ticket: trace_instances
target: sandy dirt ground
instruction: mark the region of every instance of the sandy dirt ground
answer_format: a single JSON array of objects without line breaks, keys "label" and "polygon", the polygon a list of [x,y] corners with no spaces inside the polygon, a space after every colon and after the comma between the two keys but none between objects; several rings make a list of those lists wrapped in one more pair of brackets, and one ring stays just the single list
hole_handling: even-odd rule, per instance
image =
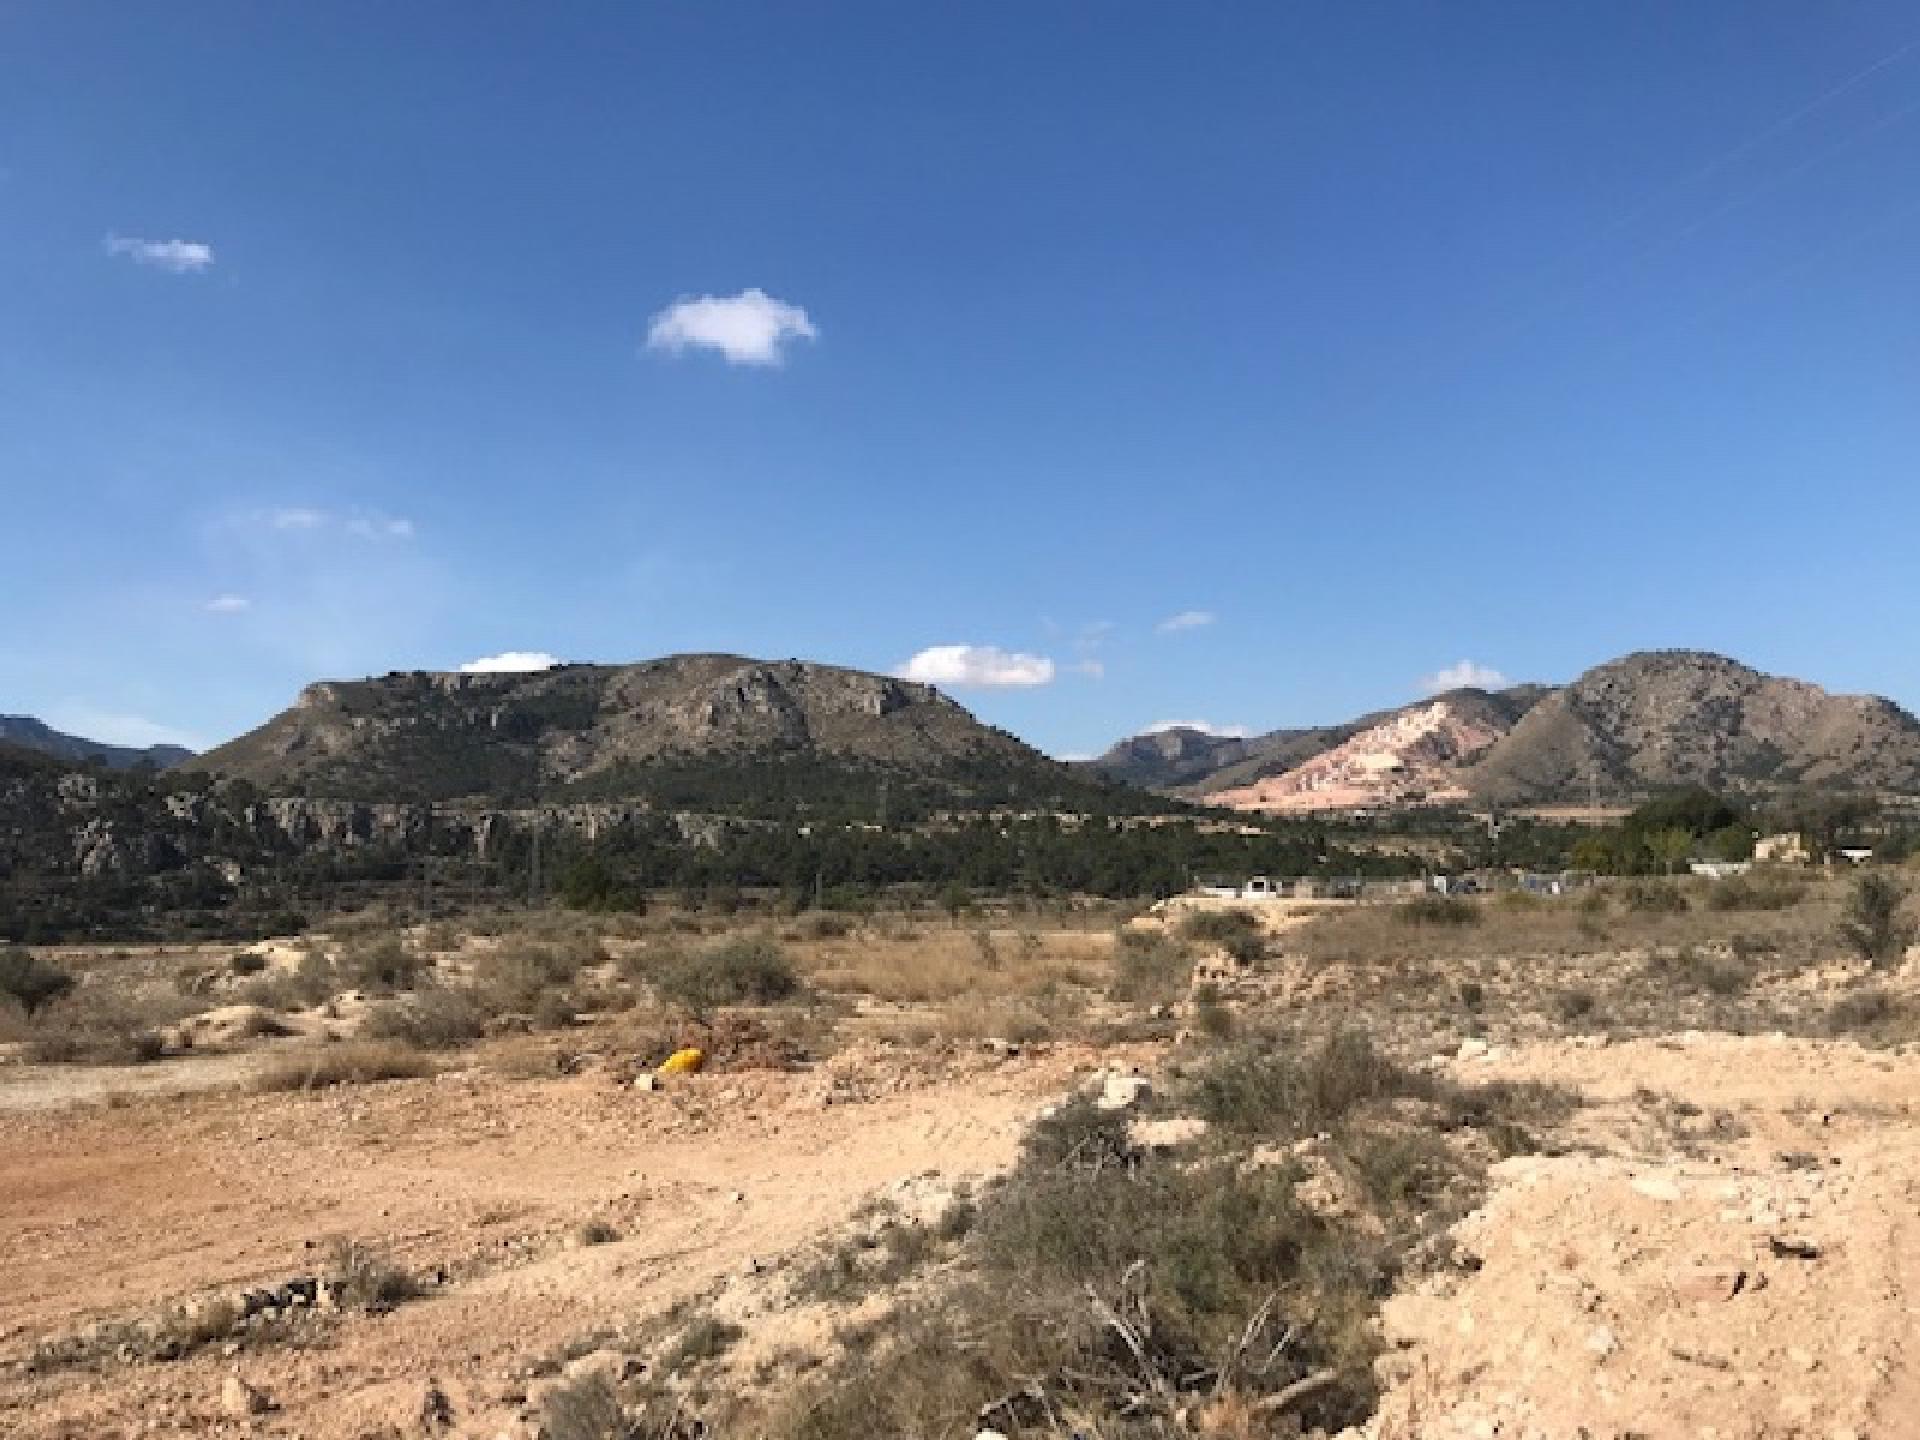
[{"label": "sandy dirt ground", "polygon": [[[863,1068],[855,1056],[808,1074],[708,1074],[661,1093],[633,1092],[595,1074],[549,1081],[511,1081],[475,1072],[308,1096],[222,1094],[0,1115],[0,1231],[6,1255],[0,1313],[0,1359],[19,1359],[35,1342],[206,1292],[312,1274],[318,1248],[338,1235],[375,1242],[417,1272],[447,1271],[440,1291],[387,1315],[345,1319],[316,1347],[223,1355],[213,1348],[174,1363],[137,1362],[0,1380],[0,1433],[17,1440],[219,1433],[222,1429],[320,1439],[412,1433],[426,1377],[437,1379],[453,1403],[460,1435],[496,1436],[524,1402],[516,1375],[528,1361],[597,1328],[621,1328],[830,1232],[875,1195],[933,1175],[947,1182],[989,1174],[1011,1162],[1025,1124],[1095,1058],[1065,1047],[1041,1056]],[[270,1395],[278,1408],[254,1421],[226,1418],[218,1397],[230,1369]],[[623,1238],[587,1248],[567,1241],[586,1219],[607,1220]]]},{"label": "sandy dirt ground", "polygon": [[1581,1154],[1514,1159],[1498,1167],[1489,1203],[1457,1231],[1475,1267],[1395,1298],[1385,1314],[1394,1387],[1368,1434],[1384,1437],[1793,1437],[1864,1440],[1920,1435],[1920,1141],[1911,1109],[1920,1092],[1920,1056],[1869,1051],[1845,1043],[1690,1035],[1612,1045],[1557,1042],[1459,1059],[1449,1067],[1462,1079],[1544,1080],[1576,1089],[1590,1101],[1578,1124]]}]

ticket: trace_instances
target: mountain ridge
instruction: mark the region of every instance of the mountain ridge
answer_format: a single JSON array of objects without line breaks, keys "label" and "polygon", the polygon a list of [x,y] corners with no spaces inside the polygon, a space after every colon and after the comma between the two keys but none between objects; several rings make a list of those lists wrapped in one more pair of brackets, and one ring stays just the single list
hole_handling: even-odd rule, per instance
[{"label": "mountain ridge", "polygon": [[720,797],[764,810],[805,812],[859,805],[879,816],[889,811],[1033,803],[1132,804],[1116,786],[1052,760],[930,686],[890,676],[799,660],[761,660],[729,654],[685,654],[620,665],[570,665],[524,673],[396,672],[380,678],[310,684],[290,709],[190,762],[187,768],[249,781],[266,790],[345,799],[444,802],[468,800],[655,800],[664,805],[697,807]]},{"label": "mountain ridge", "polygon": [[1920,794],[1920,720],[1883,696],[1834,694],[1806,681],[1770,675],[1714,652],[1673,649],[1634,652],[1593,667],[1564,686],[1520,685],[1497,691],[1455,690],[1336,725],[1279,731],[1241,741],[1237,752],[1182,743],[1176,766],[1131,736],[1086,765],[1102,775],[1213,805],[1274,813],[1442,802],[1517,805],[1573,801],[1601,790],[1618,799],[1689,785],[1756,794],[1810,785],[1894,794]]},{"label": "mountain ridge", "polygon": [[158,769],[170,768],[192,758],[195,752],[183,746],[162,744],[144,747],[114,745],[56,730],[34,716],[0,714],[0,742],[70,761],[101,763],[112,769],[131,769],[146,765]]}]

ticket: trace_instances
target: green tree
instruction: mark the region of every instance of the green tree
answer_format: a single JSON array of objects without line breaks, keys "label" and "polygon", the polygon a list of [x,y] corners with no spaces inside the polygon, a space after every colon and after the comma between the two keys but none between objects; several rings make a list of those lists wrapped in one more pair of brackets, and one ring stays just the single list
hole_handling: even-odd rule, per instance
[{"label": "green tree", "polygon": [[1860,876],[1851,893],[1839,928],[1841,939],[1874,969],[1890,968],[1898,962],[1916,934],[1916,925],[1902,913],[1907,892],[1890,875],[1871,871]]},{"label": "green tree", "polygon": [[1670,876],[1675,873],[1676,867],[1688,860],[1693,848],[1694,836],[1686,829],[1675,827],[1656,831],[1646,837],[1647,847],[1655,862],[1663,866],[1665,873]]}]

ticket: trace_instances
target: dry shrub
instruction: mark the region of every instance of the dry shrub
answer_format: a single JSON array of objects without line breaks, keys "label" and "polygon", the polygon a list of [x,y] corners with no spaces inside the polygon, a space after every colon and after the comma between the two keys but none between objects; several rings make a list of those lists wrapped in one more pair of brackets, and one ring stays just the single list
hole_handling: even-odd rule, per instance
[{"label": "dry shrub", "polygon": [[[1483,917],[1479,906],[1462,896],[1427,894],[1407,900],[1394,907],[1395,918],[1404,924],[1422,926],[1446,925],[1451,926],[1478,925]],[[1531,909],[1531,903],[1520,905],[1502,905],[1507,911]]]},{"label": "dry shrub", "polygon": [[32,1020],[30,1055],[39,1062],[120,1065],[151,1063],[165,1054],[160,1030],[202,1009],[204,1002],[183,997],[170,988],[143,986],[128,990],[113,990],[101,982],[81,986],[46,1005]]},{"label": "dry shrub", "polygon": [[662,998],[685,1006],[697,1012],[727,1005],[769,1005],[793,999],[802,991],[799,976],[778,943],[769,936],[742,936],[696,951],[681,952],[660,965],[654,975],[654,986]]},{"label": "dry shrub", "polygon": [[277,1056],[259,1072],[255,1086],[262,1091],[308,1091],[339,1086],[422,1078],[435,1072],[432,1061],[407,1044],[391,1040],[323,1044]]},{"label": "dry shrub", "polygon": [[371,1008],[360,1025],[361,1038],[372,1041],[396,1041],[421,1049],[447,1049],[471,1042],[483,1036],[488,1016],[471,994],[448,989],[429,989],[402,1000],[386,1002]]},{"label": "dry shrub", "polygon": [[1806,898],[1808,887],[1805,882],[1781,873],[1762,871],[1727,878],[1713,883],[1706,893],[1706,904],[1709,909],[1722,912],[1782,910],[1798,905]]},{"label": "dry shrub", "polygon": [[1115,934],[1113,961],[1113,978],[1109,992],[1114,999],[1135,1003],[1156,1003],[1168,1001],[1178,996],[1185,987],[1191,971],[1191,956],[1186,946],[1162,929],[1122,929]]},{"label": "dry shrub", "polygon": [[1264,959],[1268,950],[1268,933],[1257,915],[1245,909],[1193,910],[1181,920],[1178,929],[1180,938],[1194,944],[1217,946],[1241,964],[1256,965]]},{"label": "dry shrub", "polygon": [[1408,1070],[1380,1051],[1363,1031],[1340,1029],[1327,1034],[1318,1044],[1291,1050],[1269,1045],[1248,1047],[1220,1057],[1200,1075],[1194,1094],[1195,1112],[1217,1127],[1245,1134],[1307,1135],[1330,1129],[1361,1104],[1394,1097],[1431,1098],[1438,1090],[1432,1078]]},{"label": "dry shrub", "polygon": [[377,992],[411,989],[429,964],[423,957],[409,950],[402,935],[389,932],[352,940],[342,948],[337,967],[342,977],[357,988]]},{"label": "dry shrub", "polygon": [[590,1374],[563,1383],[548,1391],[542,1404],[540,1434],[547,1440],[631,1440],[639,1434],[638,1428],[623,1407],[617,1391],[604,1375]]},{"label": "dry shrub", "polygon": [[335,1243],[328,1256],[326,1275],[342,1306],[381,1314],[422,1293],[422,1284],[411,1272],[389,1260],[377,1249],[355,1241],[342,1240]]}]

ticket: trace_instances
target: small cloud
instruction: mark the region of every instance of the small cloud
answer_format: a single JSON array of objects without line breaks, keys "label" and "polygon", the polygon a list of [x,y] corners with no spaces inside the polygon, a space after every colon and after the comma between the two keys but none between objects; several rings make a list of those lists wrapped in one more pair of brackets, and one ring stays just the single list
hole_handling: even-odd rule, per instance
[{"label": "small cloud", "polygon": [[1061,762],[1070,764],[1090,762],[1098,757],[1089,752],[1066,752],[1057,754],[1051,757]]},{"label": "small cloud", "polygon": [[1105,663],[1097,659],[1087,658],[1072,663],[1067,668],[1073,672],[1093,680],[1099,680],[1104,678],[1106,671]]},{"label": "small cloud", "polygon": [[461,673],[475,674],[492,673],[522,673],[543,671],[554,668],[562,663],[557,657],[545,652],[508,651],[462,664],[459,668]]},{"label": "small cloud", "polygon": [[347,533],[360,538],[406,540],[414,538],[416,531],[412,521],[403,517],[386,516],[377,512],[360,512],[351,516],[344,522]]},{"label": "small cloud", "polygon": [[214,251],[208,244],[177,239],[156,241],[110,235],[105,242],[106,252],[110,255],[128,258],[138,265],[164,270],[174,274],[196,273],[210,268],[214,263]]},{"label": "small cloud", "polygon": [[1419,685],[1424,694],[1432,695],[1463,688],[1498,690],[1508,687],[1511,682],[1503,673],[1494,668],[1464,659],[1456,664],[1442,669],[1422,679]]},{"label": "small cloud", "polygon": [[1239,725],[1218,725],[1205,720],[1169,720],[1157,722],[1147,727],[1140,734],[1151,735],[1177,729],[1192,730],[1215,738],[1245,739],[1253,733],[1248,727]]},{"label": "small cloud", "polygon": [[924,648],[895,670],[898,677],[929,684],[955,687],[1018,688],[1049,684],[1055,677],[1055,663],[1047,657],[1002,650],[994,646],[946,645]]},{"label": "small cloud", "polygon": [[783,347],[789,339],[815,339],[818,334],[804,308],[774,299],[758,288],[751,288],[731,297],[702,296],[685,298],[655,315],[650,322],[646,346],[678,355],[691,346],[719,351],[731,365],[780,366],[785,359]]},{"label": "small cloud", "polygon": [[1177,613],[1159,622],[1155,627],[1156,633],[1167,634],[1207,627],[1216,623],[1217,615],[1212,611],[1193,609]]},{"label": "small cloud", "polygon": [[53,710],[46,718],[49,725],[60,731],[99,743],[139,748],[157,745],[174,745],[198,751],[206,747],[200,738],[185,731],[136,715],[103,710],[82,702],[73,702]]},{"label": "small cloud", "polygon": [[221,615],[230,615],[243,613],[251,609],[252,601],[248,597],[232,593],[223,593],[208,601],[203,608],[209,613]]},{"label": "small cloud", "polygon": [[288,534],[334,532],[358,539],[373,540],[410,540],[416,537],[416,527],[410,519],[389,515],[377,510],[358,509],[342,514],[308,506],[291,506],[271,509],[256,513],[251,518],[254,523],[269,530]]}]

